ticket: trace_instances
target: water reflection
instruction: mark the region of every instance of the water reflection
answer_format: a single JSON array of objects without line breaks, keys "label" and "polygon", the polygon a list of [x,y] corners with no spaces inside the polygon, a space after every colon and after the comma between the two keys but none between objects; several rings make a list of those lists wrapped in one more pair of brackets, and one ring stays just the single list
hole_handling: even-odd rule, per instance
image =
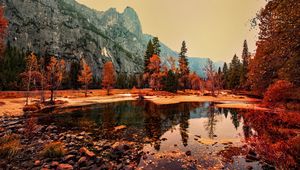
[{"label": "water reflection", "polygon": [[[116,136],[113,132],[114,127],[121,125],[126,125],[127,129],[123,133],[122,139],[131,140],[144,143],[144,150],[153,153],[159,153],[172,152],[175,150],[184,152],[192,150],[192,155],[196,156],[201,165],[217,163],[215,159],[218,155],[216,153],[225,147],[221,145],[229,142],[237,146],[243,146],[245,141],[262,155],[266,155],[266,159],[276,163],[282,160],[290,165],[299,165],[291,158],[298,157],[297,149],[292,149],[300,140],[295,131],[285,130],[288,128],[299,128],[299,114],[292,117],[298,116],[298,119],[292,120],[282,116],[277,119],[272,113],[262,113],[231,109],[218,109],[214,107],[214,103],[184,103],[169,105],[158,105],[145,101],[141,102],[135,101],[124,101],[126,102],[111,103],[71,109],[60,111],[64,114],[51,114],[39,118],[40,123],[45,124],[53,123],[59,126],[71,129],[82,129],[87,131],[91,130],[100,139],[120,139],[120,136]],[[282,118],[290,121],[283,124],[278,124],[278,122],[282,122]],[[238,163],[234,168],[246,167]],[[238,156],[236,160],[242,160]],[[245,160],[244,158],[241,163],[244,164]],[[290,127],[291,122],[295,123]],[[293,140],[288,140],[293,136]]]}]

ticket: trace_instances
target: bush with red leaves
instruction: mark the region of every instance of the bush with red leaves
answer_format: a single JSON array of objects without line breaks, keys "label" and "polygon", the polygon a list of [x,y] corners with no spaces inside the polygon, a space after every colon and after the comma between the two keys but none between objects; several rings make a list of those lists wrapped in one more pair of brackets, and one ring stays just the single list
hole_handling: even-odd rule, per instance
[{"label": "bush with red leaves", "polygon": [[277,81],[268,87],[268,88],[264,95],[263,104],[268,107],[277,105],[279,103],[285,103],[287,100],[289,96],[287,92],[293,88],[293,84],[288,81],[284,80],[279,80]]}]

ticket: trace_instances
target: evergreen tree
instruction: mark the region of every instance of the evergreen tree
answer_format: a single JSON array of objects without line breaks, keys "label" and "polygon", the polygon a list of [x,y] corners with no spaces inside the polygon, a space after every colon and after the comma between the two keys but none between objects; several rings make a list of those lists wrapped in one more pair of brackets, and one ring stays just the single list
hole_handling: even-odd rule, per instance
[{"label": "evergreen tree", "polygon": [[177,77],[176,72],[175,74],[172,70],[168,70],[167,74],[166,76],[162,78],[163,90],[168,91],[174,93],[178,92],[177,91],[178,84]]},{"label": "evergreen tree", "polygon": [[222,71],[222,75],[223,87],[224,89],[228,89],[228,78],[229,76],[228,71],[229,73],[228,67],[226,62],[225,61],[223,67]]},{"label": "evergreen tree", "polygon": [[160,46],[161,48],[160,43],[158,37],[154,37],[152,41],[153,45],[153,54],[156,54],[154,55],[160,56],[160,51],[161,53]]},{"label": "evergreen tree", "polygon": [[154,52],[154,47],[151,40],[150,39],[147,45],[147,47],[144,58],[144,73],[150,72],[149,71],[148,66],[150,62],[150,58],[151,58]]},{"label": "evergreen tree", "polygon": [[241,73],[240,82],[240,86],[246,88],[246,82],[247,78],[248,68],[250,57],[248,50],[248,47],[247,42],[248,41],[244,40],[243,48],[242,57],[242,66]]},{"label": "evergreen tree", "polygon": [[240,83],[240,77],[241,67],[241,63],[239,59],[236,54],[235,54],[230,64],[228,81],[229,85],[228,83],[230,89],[235,89],[239,87]]},{"label": "evergreen tree", "polygon": [[190,73],[188,60],[186,55],[187,51],[187,49],[185,41],[183,41],[182,44],[181,50],[179,54],[179,71],[180,77],[179,79],[180,83],[180,87],[181,85],[182,89],[184,89],[188,88],[189,84],[189,73]]},{"label": "evergreen tree", "polygon": [[69,86],[68,84],[69,88],[71,88],[78,89],[80,84],[78,80],[78,76],[80,72],[81,69],[83,69],[80,65],[82,64],[77,61],[72,61],[71,64],[68,78],[69,80]]},{"label": "evergreen tree", "polygon": [[0,90],[20,90],[21,80],[20,73],[24,72],[25,71],[26,61],[25,63],[26,54],[15,47],[11,46],[9,40],[7,44],[2,58],[0,58]]}]

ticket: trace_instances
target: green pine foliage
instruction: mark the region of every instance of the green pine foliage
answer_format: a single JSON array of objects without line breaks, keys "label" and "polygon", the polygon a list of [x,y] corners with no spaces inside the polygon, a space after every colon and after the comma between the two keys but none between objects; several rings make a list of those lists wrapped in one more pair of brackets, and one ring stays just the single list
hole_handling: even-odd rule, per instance
[{"label": "green pine foliage", "polygon": [[160,51],[161,53],[160,47],[161,47],[158,37],[154,37],[152,41],[153,43],[153,54],[160,56]]},{"label": "green pine foliage", "polygon": [[3,54],[3,58],[0,58],[0,90],[19,90],[23,87],[21,87],[21,82],[20,73],[24,72],[25,68],[25,60],[26,54],[18,49],[18,48],[11,46],[9,42],[8,42],[7,46]]},{"label": "green pine foliage", "polygon": [[234,56],[230,64],[229,70],[228,83],[228,87],[231,89],[235,89],[239,88],[240,84],[240,81],[242,65],[238,57],[236,56],[238,55],[234,55]]},{"label": "green pine foliage", "polygon": [[163,90],[168,91],[174,93],[178,92],[177,91],[178,85],[178,78],[176,73],[175,73],[171,70],[170,69],[167,73],[167,76],[166,76],[162,78]]}]

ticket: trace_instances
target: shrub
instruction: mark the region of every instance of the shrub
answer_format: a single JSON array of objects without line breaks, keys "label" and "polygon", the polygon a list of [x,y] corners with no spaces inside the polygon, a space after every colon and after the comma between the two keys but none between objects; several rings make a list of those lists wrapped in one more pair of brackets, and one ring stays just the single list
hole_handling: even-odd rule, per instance
[{"label": "shrub", "polygon": [[64,148],[63,143],[59,142],[52,142],[50,143],[49,143],[45,145],[43,150],[42,153],[44,157],[53,158],[62,157],[65,153],[65,152]]},{"label": "shrub", "polygon": [[292,88],[293,88],[293,84],[287,81],[283,80],[279,80],[274,83],[275,84],[270,85],[265,93],[263,100],[263,104],[266,106],[273,106],[281,102],[286,102],[288,98],[288,96],[287,92]]},{"label": "shrub", "polygon": [[23,111],[26,112],[34,112],[40,110],[41,108],[39,104],[29,104],[31,105],[26,105],[23,107]]},{"label": "shrub", "polygon": [[6,135],[2,137],[1,136],[0,143],[0,158],[7,158],[9,159],[18,154],[21,148],[21,146],[19,136],[18,136],[15,134],[9,134],[11,135]]},{"label": "shrub", "polygon": [[26,120],[25,125],[25,133],[26,137],[32,137],[35,130],[36,130],[37,126],[37,118],[31,117],[30,118]]}]

